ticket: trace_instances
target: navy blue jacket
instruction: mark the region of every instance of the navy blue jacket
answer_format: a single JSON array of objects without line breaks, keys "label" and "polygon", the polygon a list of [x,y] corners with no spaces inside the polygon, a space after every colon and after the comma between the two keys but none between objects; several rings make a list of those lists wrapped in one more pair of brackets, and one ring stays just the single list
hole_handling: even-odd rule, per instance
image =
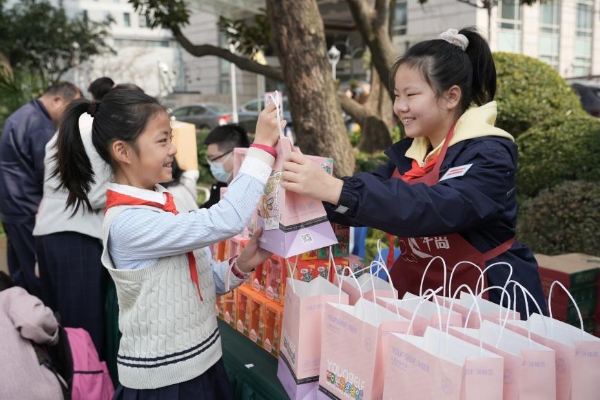
[{"label": "navy blue jacket", "polygon": [[[412,168],[412,160],[404,156],[413,139],[405,139],[395,144],[385,152],[391,161],[371,173],[360,173],[352,177],[345,178],[339,204],[349,208],[343,215],[334,211],[337,206],[325,204],[331,221],[354,226],[367,226],[399,236],[412,237],[437,236],[452,233],[459,233],[479,251],[486,252],[515,236],[515,230],[517,209],[515,176],[517,161],[517,146],[510,139],[493,136],[488,136],[461,141],[449,147],[440,170],[440,179],[449,168],[473,164],[464,176],[446,179],[431,187],[421,183],[410,185],[400,179],[391,177],[396,167],[403,174]],[[525,286],[545,310],[545,302],[535,259],[529,248],[515,241],[511,249],[486,264],[502,261],[512,264],[514,270],[512,278]],[[505,268],[492,268],[488,273],[488,284],[504,286],[508,272]],[[499,302],[498,293],[490,293],[490,299]],[[519,311],[524,311],[524,302],[518,301]]]},{"label": "navy blue jacket", "polygon": [[8,223],[21,223],[35,218],[43,192],[45,146],[56,131],[56,128],[43,104],[38,99],[34,99],[14,112],[5,122],[0,142],[0,221]]}]

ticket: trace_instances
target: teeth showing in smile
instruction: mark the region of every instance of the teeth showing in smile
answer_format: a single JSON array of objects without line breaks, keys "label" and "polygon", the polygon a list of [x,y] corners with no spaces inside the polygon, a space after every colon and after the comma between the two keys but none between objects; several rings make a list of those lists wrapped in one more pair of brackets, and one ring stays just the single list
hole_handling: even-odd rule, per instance
[{"label": "teeth showing in smile", "polygon": [[403,118],[402,121],[403,123],[407,123],[412,121],[415,119],[413,118]]},{"label": "teeth showing in smile", "polygon": [[172,163],[167,163],[169,164],[165,164],[162,166],[166,168],[170,168],[172,167]]}]

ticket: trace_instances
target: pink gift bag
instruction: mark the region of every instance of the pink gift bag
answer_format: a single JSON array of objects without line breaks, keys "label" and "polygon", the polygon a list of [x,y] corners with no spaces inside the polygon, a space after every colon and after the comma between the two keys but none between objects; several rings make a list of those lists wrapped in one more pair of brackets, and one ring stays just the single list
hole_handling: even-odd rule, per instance
[{"label": "pink gift bag", "polygon": [[315,399],[317,390],[319,375],[322,339],[320,334],[327,302],[334,302],[342,304],[348,304],[348,295],[339,291],[337,287],[320,276],[308,282],[288,278],[285,294],[282,333],[278,372],[278,377],[291,399]]},{"label": "pink gift bag", "polygon": [[504,393],[503,400],[551,400],[556,399],[556,386],[548,383],[556,381],[555,360],[555,353],[552,349],[537,343],[526,337],[514,332],[505,330],[502,326],[484,319],[479,329],[450,327],[449,333],[457,337],[476,345],[482,344],[485,349],[504,357],[504,378],[503,383]]},{"label": "pink gift bag", "polygon": [[410,293],[406,293],[402,299],[397,300],[390,298],[378,298],[378,303],[383,305],[388,309],[397,313],[409,319],[413,319],[413,334],[417,336],[422,336],[428,326],[435,327],[444,330],[447,325],[454,326],[463,326],[463,319],[461,315],[432,301],[423,301],[423,297],[416,296]]},{"label": "pink gift bag", "polygon": [[332,399],[381,399],[383,391],[383,381],[385,373],[385,359],[388,352],[388,340],[392,332],[407,332],[410,321],[374,303],[364,299],[359,299],[354,306],[331,303],[327,303],[325,310],[325,318],[322,330],[322,341],[321,362],[319,380],[319,392],[320,398],[326,397]]},{"label": "pink gift bag", "polygon": [[[376,301],[376,297],[388,297],[393,298],[397,297],[397,290],[388,282],[375,275],[373,275],[367,272],[355,279],[351,276],[345,276],[338,274],[334,277],[334,283],[341,286],[342,290],[349,295],[349,304],[354,305],[362,295],[366,300],[372,301]],[[369,270],[370,266],[364,269]]]},{"label": "pink gift bag", "polygon": [[452,336],[429,326],[422,337],[403,334],[391,334],[389,340],[389,348],[384,385],[383,399],[392,400],[416,399],[421,400],[502,400],[504,359],[484,349]]}]

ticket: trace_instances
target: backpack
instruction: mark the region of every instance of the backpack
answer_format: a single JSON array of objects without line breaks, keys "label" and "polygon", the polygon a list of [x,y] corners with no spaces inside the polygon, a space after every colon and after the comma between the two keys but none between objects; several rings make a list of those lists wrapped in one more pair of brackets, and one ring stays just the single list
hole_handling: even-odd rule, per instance
[{"label": "backpack", "polygon": [[64,328],[66,332],[72,356],[73,366],[71,393],[71,400],[111,400],[114,393],[114,387],[112,382],[105,362],[100,360],[96,349],[88,332],[80,328]]}]

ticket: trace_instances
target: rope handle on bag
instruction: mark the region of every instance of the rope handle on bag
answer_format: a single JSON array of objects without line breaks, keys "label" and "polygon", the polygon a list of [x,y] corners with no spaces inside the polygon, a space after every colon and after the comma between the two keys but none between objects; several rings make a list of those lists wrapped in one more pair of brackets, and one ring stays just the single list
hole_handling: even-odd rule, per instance
[{"label": "rope handle on bag", "polygon": [[427,289],[422,296],[419,297],[419,302],[413,312],[407,332],[409,333],[412,332],[412,328],[419,309],[420,309],[421,305],[433,297],[437,305],[438,318],[438,322],[441,330],[441,323],[442,319],[441,315],[441,311],[439,307],[439,303],[437,302],[436,295],[440,290],[444,290],[441,286],[436,289]]},{"label": "rope handle on bag", "polygon": [[447,273],[445,260],[440,256],[436,256],[431,259],[424,270],[423,273],[420,284],[419,295],[420,297],[424,295],[427,291],[423,292],[423,287],[426,275],[430,267],[434,261],[438,259],[442,261],[444,277],[443,280],[443,285],[441,286],[442,290],[443,297],[446,297],[446,285]]},{"label": "rope handle on bag", "polygon": [[286,138],[286,137],[291,140],[289,141],[292,142],[290,135],[286,135],[282,128],[281,123],[281,112],[279,100],[281,94],[277,91],[273,91],[274,95],[270,93],[268,95],[275,105],[276,107],[277,122],[278,124],[279,134],[280,138]]},{"label": "rope handle on bag", "polygon": [[[362,299],[364,300],[364,295],[362,291],[361,286],[358,281],[355,275],[352,271],[348,266],[344,266],[342,270],[343,273],[346,270],[348,270],[350,275],[355,280],[357,284],[357,287],[360,293]],[[338,289],[338,305],[342,305],[341,304],[342,282],[340,282]],[[365,313],[364,304],[364,302],[362,302],[363,314]]]},{"label": "rope handle on bag", "polygon": [[[513,310],[516,314],[516,306],[517,302],[516,291],[516,287],[520,288],[523,295],[525,301],[526,313],[528,317],[527,322],[527,327],[528,337],[530,341],[530,348],[531,346],[531,322],[529,316],[529,302],[527,296],[529,297],[538,310],[540,315],[543,316],[543,313],[540,306],[528,289],[525,288],[521,283],[514,281],[510,281],[513,285]],[[548,329],[546,325],[546,322],[543,318],[542,321],[544,328],[545,334],[548,335]]]},{"label": "rope handle on bag", "polygon": [[292,270],[289,261],[288,257],[284,259],[287,268],[290,273],[289,277],[290,277],[291,280],[293,293],[297,293],[296,292],[294,281],[295,272],[297,267],[298,260],[298,256],[296,256],[294,265]]},{"label": "rope handle on bag", "polygon": [[581,312],[575,300],[571,294],[568,290],[562,283],[558,281],[554,281],[551,285],[549,291],[548,301],[548,305],[549,315],[551,319],[550,322],[550,334],[552,338],[553,325],[552,320],[553,322],[552,305],[551,300],[554,287],[556,285],[560,286],[563,290],[568,295],[574,306],[577,312],[580,323],[581,335],[583,339],[584,335],[584,326]]},{"label": "rope handle on bag", "polygon": [[[466,289],[473,298],[477,298],[470,287],[466,284],[461,284],[456,290],[452,298],[453,300],[463,287]],[[476,307],[479,315],[480,327],[483,323],[481,310],[477,301],[474,301],[469,310],[467,318],[467,322],[474,305]],[[446,335],[449,335],[450,319],[452,312],[452,308],[453,302],[451,302],[449,309],[448,317],[446,323],[446,327],[445,331]],[[483,340],[481,336],[481,332],[479,332],[479,338],[480,356],[483,352]]]}]

